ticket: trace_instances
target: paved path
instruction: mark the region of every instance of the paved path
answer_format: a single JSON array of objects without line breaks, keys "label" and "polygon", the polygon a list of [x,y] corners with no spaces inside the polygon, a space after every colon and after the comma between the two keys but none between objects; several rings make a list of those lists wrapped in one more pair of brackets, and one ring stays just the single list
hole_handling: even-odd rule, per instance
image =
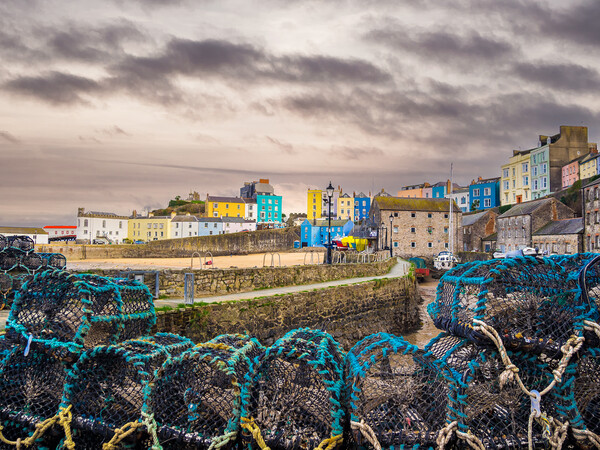
[{"label": "paved path", "polygon": [[[226,295],[204,297],[197,299],[195,303],[206,303],[219,302],[233,300],[243,300],[300,292],[358,283],[384,278],[394,278],[401,277],[407,274],[411,264],[398,258],[398,263],[393,267],[389,273],[378,276],[337,280],[317,284],[288,286]],[[177,299],[155,300],[155,307],[168,306],[174,306],[184,303],[184,299]],[[8,317],[9,310],[0,310],[0,330],[4,330],[6,321]]]},{"label": "paved path", "polygon": [[[407,274],[411,264],[404,260],[398,259],[398,263],[393,267],[389,273],[382,275],[369,277],[344,279],[315,284],[303,285],[296,285],[238,293],[225,295],[204,297],[196,299],[195,303],[209,303],[236,300],[246,300],[263,297],[268,297],[277,295],[301,292],[343,285],[354,284],[384,278],[396,278],[401,277]],[[184,299],[175,299],[155,300],[155,307],[168,306],[174,306],[184,303]]]}]

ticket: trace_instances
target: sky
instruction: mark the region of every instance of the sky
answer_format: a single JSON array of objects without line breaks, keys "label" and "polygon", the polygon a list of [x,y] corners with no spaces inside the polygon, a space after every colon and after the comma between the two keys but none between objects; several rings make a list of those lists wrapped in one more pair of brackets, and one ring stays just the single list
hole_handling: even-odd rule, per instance
[{"label": "sky", "polygon": [[72,225],[76,222],[77,207],[126,215],[166,206],[169,200],[196,190],[201,195],[236,196],[244,182],[267,177],[283,200],[283,213],[306,212],[306,189],[327,187],[329,181],[349,193],[374,193],[383,189],[394,195],[403,185],[448,180],[452,161],[455,182],[464,186],[477,177],[496,177],[514,150],[536,147],[539,134],[556,135],[560,125],[588,126],[591,143],[600,140],[600,2],[593,0],[567,2],[528,0],[376,0],[103,0],[3,0],[0,4],[0,226]]}]

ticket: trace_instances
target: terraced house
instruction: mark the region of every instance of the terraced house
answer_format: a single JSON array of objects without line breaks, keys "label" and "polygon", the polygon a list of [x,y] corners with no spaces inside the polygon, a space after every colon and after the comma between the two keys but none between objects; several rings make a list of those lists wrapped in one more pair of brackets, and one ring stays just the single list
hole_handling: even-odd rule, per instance
[{"label": "terraced house", "polygon": [[245,203],[243,199],[238,197],[233,197],[213,196],[207,195],[205,205],[207,217],[214,217],[218,218],[223,217],[245,217],[246,211]]},{"label": "terraced house", "polygon": [[127,237],[132,241],[151,241],[171,239],[171,221],[177,214],[174,212],[167,216],[156,216],[152,213],[150,213],[146,216],[138,216],[135,211],[134,211],[128,222],[128,230]]}]

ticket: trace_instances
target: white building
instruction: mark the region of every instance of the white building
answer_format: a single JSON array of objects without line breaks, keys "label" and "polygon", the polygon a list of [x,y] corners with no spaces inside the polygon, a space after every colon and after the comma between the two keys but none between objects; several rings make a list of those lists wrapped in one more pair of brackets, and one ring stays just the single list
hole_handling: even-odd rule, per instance
[{"label": "white building", "polygon": [[48,238],[49,242],[56,241],[68,241],[76,239],[77,230],[77,226],[70,226],[65,225],[61,226],[43,226],[44,230],[48,233]]},{"label": "white building", "polygon": [[48,234],[43,228],[29,227],[0,227],[0,235],[3,235],[7,237],[12,236],[28,236],[33,240],[35,244],[48,244]]},{"label": "white building", "polygon": [[452,193],[446,194],[444,198],[451,198],[455,200],[455,202],[463,213],[470,212],[470,194],[468,186],[467,188],[461,188],[453,190]]},{"label": "white building", "polygon": [[176,215],[172,217],[171,221],[170,234],[170,238],[173,239],[195,237],[199,235],[198,228],[199,230],[199,222],[197,217],[192,215],[188,214],[184,215]]},{"label": "white building", "polygon": [[243,199],[245,203],[245,215],[244,217],[249,220],[256,221],[258,216],[257,211],[257,203],[256,199],[244,198],[246,199]]},{"label": "white building", "polygon": [[221,218],[223,225],[223,233],[233,233],[247,231],[256,231],[256,222],[239,218],[227,217]]},{"label": "white building", "polygon": [[117,244],[122,243],[123,239],[127,238],[128,230],[128,217],[106,212],[95,212],[91,211],[86,213],[84,208],[78,208],[77,221],[77,240],[92,243],[96,239],[115,243]]}]

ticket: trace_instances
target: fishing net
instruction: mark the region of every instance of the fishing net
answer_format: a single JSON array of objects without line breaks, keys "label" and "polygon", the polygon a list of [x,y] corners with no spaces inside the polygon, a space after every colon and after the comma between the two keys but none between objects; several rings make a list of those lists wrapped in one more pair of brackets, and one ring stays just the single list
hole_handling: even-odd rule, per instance
[{"label": "fishing net", "polygon": [[356,344],[348,353],[346,367],[346,383],[350,397],[348,402],[353,440],[357,446],[375,446],[374,436],[382,448],[414,448],[435,446],[440,431],[446,424],[448,397],[448,378],[450,374],[442,363],[438,363],[423,351],[399,337],[384,333],[378,333],[367,337]]},{"label": "fishing net", "polygon": [[565,268],[552,259],[541,259],[530,257],[519,258],[476,262],[460,266],[444,274],[438,286],[436,300],[428,306],[428,311],[436,326],[453,334],[467,338],[481,345],[490,345],[491,341],[477,329],[478,321],[483,322],[497,331],[504,345],[508,348],[557,357],[561,356],[560,348],[574,335],[581,335],[584,319],[591,316],[595,308],[582,298],[577,279],[577,272],[567,272]]},{"label": "fishing net", "polygon": [[35,244],[32,238],[28,236],[24,235],[19,235],[17,236],[10,236],[6,237],[6,243],[5,247],[22,250],[24,252],[29,252],[34,250]]},{"label": "fishing net", "polygon": [[73,416],[72,424],[76,448],[83,447],[100,448],[102,443],[110,442],[115,435],[115,429],[127,425],[139,428],[130,436],[125,438],[124,444],[135,442],[147,449],[151,444],[152,436],[148,435],[148,424],[144,427],[139,426],[144,420],[142,411],[149,384],[152,380],[155,372],[169,357],[177,356],[194,345],[189,339],[172,334],[160,333],[155,335],[127,341],[112,346],[100,346],[84,352],[67,377],[61,407],[67,409],[70,405]]},{"label": "fishing net", "polygon": [[146,406],[147,412],[154,412],[154,417],[158,425],[158,436],[163,449],[186,449],[207,448],[219,444],[219,448],[230,448],[235,444],[238,437],[241,405],[241,384],[250,369],[252,359],[264,352],[264,348],[256,339],[241,335],[223,335],[189,350],[177,358],[167,361],[157,373]]},{"label": "fishing net", "polygon": [[[29,347],[20,345],[12,346],[0,365],[0,421],[3,425],[2,436],[10,441],[16,442],[18,438],[23,440],[33,435],[36,429],[35,425],[53,417],[57,414],[63,390],[63,386],[69,366],[34,343]],[[37,445],[41,447],[48,446],[53,449],[58,441],[59,434],[50,429],[37,439]],[[6,447],[1,448],[15,448],[2,442]]]},{"label": "fishing net", "polygon": [[[256,448],[261,437],[270,449],[287,449],[327,447],[331,450],[341,445],[345,414],[342,403],[343,397],[343,365],[338,361],[343,361],[344,355],[337,350],[338,346],[330,335],[320,331],[302,329],[290,333],[277,341],[260,356],[254,359],[253,366],[242,389],[242,412],[241,416],[242,438],[246,445]],[[296,337],[295,334],[309,337],[309,340]]]},{"label": "fishing net", "polygon": [[98,345],[109,344],[148,334],[156,319],[151,295],[147,287],[133,280],[115,279],[86,274],[76,275],[57,270],[48,270],[36,274],[22,288],[16,296],[7,323],[7,332],[11,339],[23,341],[31,339],[44,345],[51,351],[62,357],[74,360],[80,352]]},{"label": "fishing net", "polygon": [[60,253],[36,253],[42,258],[42,262],[44,267],[60,269],[65,269],[67,261],[65,256]]}]

